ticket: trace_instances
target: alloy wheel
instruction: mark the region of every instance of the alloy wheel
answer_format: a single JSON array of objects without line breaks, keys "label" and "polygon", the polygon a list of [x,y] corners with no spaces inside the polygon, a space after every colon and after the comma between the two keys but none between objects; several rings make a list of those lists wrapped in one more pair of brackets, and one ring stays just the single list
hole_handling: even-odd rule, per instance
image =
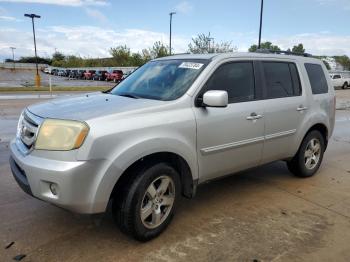
[{"label": "alloy wheel", "polygon": [[140,214],[141,220],[143,224],[146,228],[152,229],[157,227],[163,223],[166,219],[170,213],[174,204],[175,196],[175,186],[174,182],[171,177],[164,175],[155,179],[148,187],[144,195],[142,200]]},{"label": "alloy wheel", "polygon": [[304,155],[304,159],[305,167],[310,170],[314,169],[317,165],[320,159],[321,153],[321,145],[319,140],[315,138],[314,138],[310,140],[306,147]]}]

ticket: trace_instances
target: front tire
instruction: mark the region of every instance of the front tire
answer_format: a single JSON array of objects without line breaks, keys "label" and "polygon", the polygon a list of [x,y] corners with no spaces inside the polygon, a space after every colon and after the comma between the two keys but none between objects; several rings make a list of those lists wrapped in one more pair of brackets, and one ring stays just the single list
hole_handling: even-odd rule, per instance
[{"label": "front tire", "polygon": [[349,84],[346,82],[345,82],[342,87],[342,89],[344,89],[348,88]]},{"label": "front tire", "polygon": [[120,198],[113,201],[112,211],[115,219],[122,232],[129,234],[139,241],[147,241],[158,236],[170,223],[173,217],[180,194],[181,187],[179,175],[175,169],[166,163],[160,163],[150,166],[141,168],[134,174],[134,178],[127,185],[123,186],[125,192],[121,194]]},{"label": "front tire", "polygon": [[323,157],[325,149],[325,142],[324,138],[320,132],[315,129],[307,134],[302,143],[297,153],[292,160],[287,162],[287,166],[290,172],[299,177],[310,177],[314,175],[318,170],[321,164]]}]

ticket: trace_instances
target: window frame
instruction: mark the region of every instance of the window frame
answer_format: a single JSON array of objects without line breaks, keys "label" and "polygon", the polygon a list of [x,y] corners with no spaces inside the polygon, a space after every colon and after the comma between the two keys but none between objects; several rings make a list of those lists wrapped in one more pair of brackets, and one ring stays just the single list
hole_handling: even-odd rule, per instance
[{"label": "window frame", "polygon": [[[259,66],[262,83],[263,89],[263,98],[264,100],[277,99],[286,98],[299,97],[303,95],[303,87],[301,82],[300,73],[297,63],[293,61],[289,61],[271,60],[259,60]],[[287,64],[288,66],[289,71],[291,79],[292,87],[293,91],[293,95],[276,97],[268,97],[268,90],[264,67],[264,63],[276,63]],[[294,92],[297,90],[294,81],[293,76],[290,65],[294,65],[296,70],[296,75],[299,86],[299,95]]]},{"label": "window frame", "polygon": [[203,102],[203,96],[206,91],[211,91],[207,89],[206,90],[206,86],[216,72],[223,66],[230,64],[244,63],[248,63],[252,64],[253,73],[254,89],[254,99],[250,100],[242,101],[238,101],[228,102],[228,105],[232,104],[243,103],[252,102],[260,100],[262,100],[262,92],[261,83],[259,75],[259,70],[257,66],[256,60],[250,59],[246,59],[248,60],[234,60],[226,61],[215,66],[215,67],[211,72],[199,89],[199,90],[195,96],[195,106],[198,107],[203,107],[202,100]]}]

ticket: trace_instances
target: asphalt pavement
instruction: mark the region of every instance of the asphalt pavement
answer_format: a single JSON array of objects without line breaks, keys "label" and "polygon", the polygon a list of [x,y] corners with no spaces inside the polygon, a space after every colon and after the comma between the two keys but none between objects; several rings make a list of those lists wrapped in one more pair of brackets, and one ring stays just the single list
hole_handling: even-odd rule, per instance
[{"label": "asphalt pavement", "polygon": [[[19,99],[15,100],[0,100],[0,180],[0,261],[12,261],[16,255],[26,255],[21,261],[349,261],[350,249],[350,109],[337,110],[335,131],[327,149],[322,166],[316,176],[306,179],[296,178],[289,173],[283,161],[266,165],[200,186],[196,197],[192,200],[182,199],[173,222],[160,237],[147,243],[140,243],[122,234],[114,224],[109,211],[101,218],[76,215],[26,195],[18,186],[12,177],[8,163],[8,142],[14,135],[18,116],[24,106],[45,99]],[[337,91],[338,99],[350,99],[350,90]]]}]

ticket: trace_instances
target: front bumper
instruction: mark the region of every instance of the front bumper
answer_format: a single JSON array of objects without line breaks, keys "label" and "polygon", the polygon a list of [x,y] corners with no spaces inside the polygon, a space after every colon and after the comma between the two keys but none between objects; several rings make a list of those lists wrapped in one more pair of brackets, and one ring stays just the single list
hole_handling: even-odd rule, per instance
[{"label": "front bumper", "polygon": [[[104,211],[107,205],[108,199],[100,202],[96,198],[96,193],[98,181],[98,174],[102,169],[104,162],[103,160],[79,161],[71,161],[73,162],[53,160],[31,155],[24,155],[17,147],[15,140],[10,143],[11,158],[10,156],[10,164],[13,175],[15,179],[23,191],[37,198],[74,212],[86,214],[100,213]],[[53,193],[50,187],[53,184],[56,190],[56,194]]]}]

